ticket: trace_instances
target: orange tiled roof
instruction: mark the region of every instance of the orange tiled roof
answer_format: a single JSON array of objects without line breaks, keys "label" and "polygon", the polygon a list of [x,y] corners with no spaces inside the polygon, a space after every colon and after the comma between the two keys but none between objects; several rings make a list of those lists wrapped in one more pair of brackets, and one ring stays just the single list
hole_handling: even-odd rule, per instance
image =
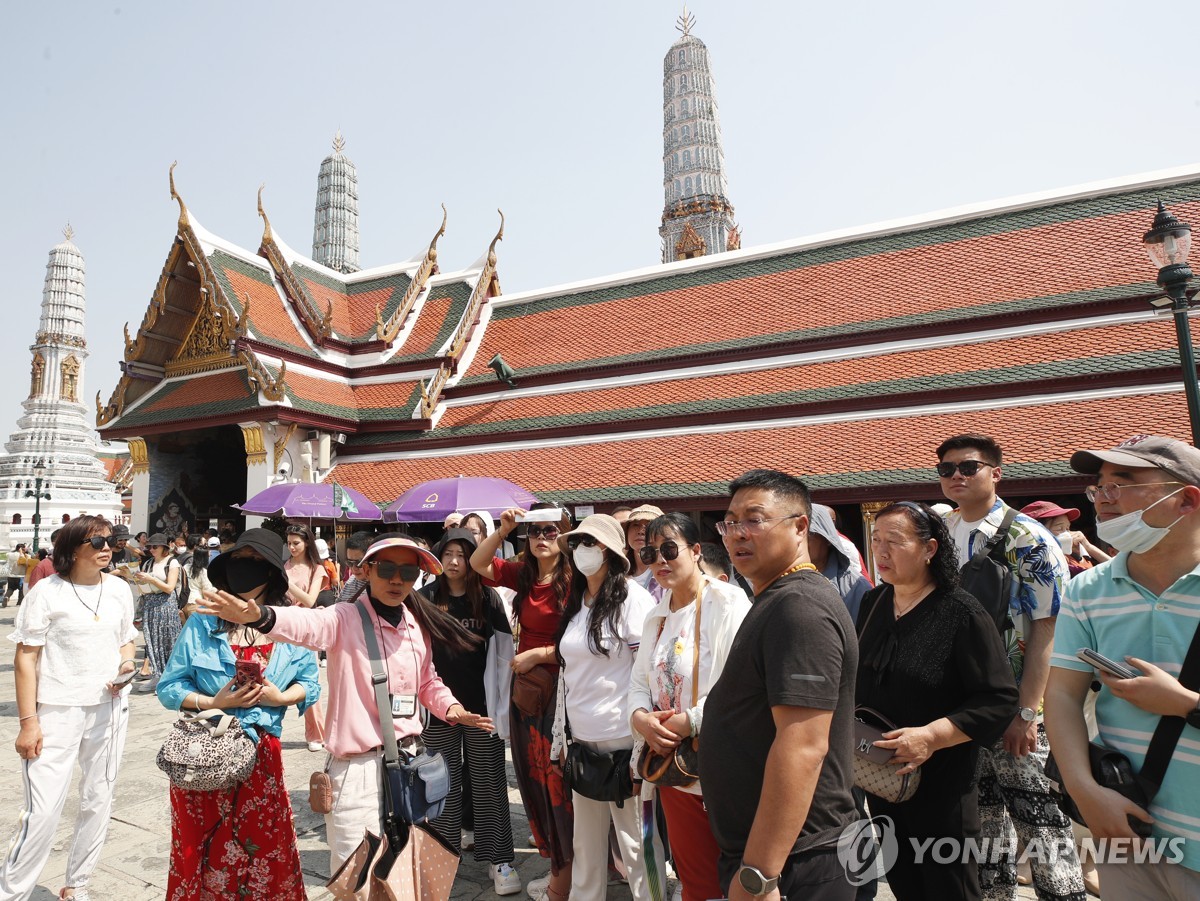
[{"label": "orange tiled roof", "polygon": [[934,449],[943,437],[973,430],[993,435],[1004,448],[1007,473],[1045,476],[1069,474],[1066,461],[1075,449],[1112,447],[1130,434],[1143,432],[1189,437],[1186,407],[1181,392],[955,413],[748,430],[709,435],[674,435],[564,446],[532,445],[526,449],[378,462],[342,462],[333,477],[380,503],[388,502],[419,482],[461,474],[505,477],[550,500],[589,500],[648,499],[720,494],[724,484],[745,470],[757,467],[777,468],[805,478],[814,488],[841,491],[891,484],[933,482]]}]

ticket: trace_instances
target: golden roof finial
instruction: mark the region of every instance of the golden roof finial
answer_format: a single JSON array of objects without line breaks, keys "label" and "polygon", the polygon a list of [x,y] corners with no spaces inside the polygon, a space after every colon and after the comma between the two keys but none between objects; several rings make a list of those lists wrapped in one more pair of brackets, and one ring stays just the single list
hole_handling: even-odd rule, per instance
[{"label": "golden roof finial", "polygon": [[263,205],[262,197],[265,187],[265,183],[261,183],[258,190],[257,201],[257,210],[264,223],[264,230],[261,243],[265,243],[273,238],[272,233],[271,226]]},{"label": "golden roof finial", "polygon": [[68,220],[62,232],[65,240],[68,242],[72,241],[75,231]]},{"label": "golden roof finial", "polygon": [[503,211],[498,209],[501,221],[499,230],[489,246],[487,259],[490,265],[495,266],[496,262],[495,248],[498,241],[503,240],[504,228],[504,216]]},{"label": "golden roof finial", "polygon": [[443,202],[440,207],[443,209],[443,220],[439,229],[436,233],[431,241],[428,254],[432,259],[436,260],[436,246],[439,239],[445,232],[448,219],[448,214],[446,206]]},{"label": "golden roof finial", "polygon": [[184,202],[176,189],[173,173],[178,161],[173,161],[169,169],[169,180],[170,194],[171,198],[177,201],[180,207],[179,225],[184,226],[188,224],[188,213]]},{"label": "golden roof finial", "polygon": [[345,141],[339,127],[336,132],[333,141],[333,149],[334,153],[341,153],[345,146]]},{"label": "golden roof finial", "polygon": [[684,37],[689,36],[691,29],[694,25],[696,20],[694,15],[690,14],[685,3],[683,9],[683,13],[677,20],[676,30],[680,31]]}]

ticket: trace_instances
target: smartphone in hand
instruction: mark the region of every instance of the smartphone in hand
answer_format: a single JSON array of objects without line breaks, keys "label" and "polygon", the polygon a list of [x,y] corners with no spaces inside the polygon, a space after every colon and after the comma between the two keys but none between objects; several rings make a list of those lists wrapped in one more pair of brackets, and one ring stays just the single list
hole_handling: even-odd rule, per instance
[{"label": "smartphone in hand", "polygon": [[1089,648],[1080,648],[1077,652],[1077,658],[1099,670],[1119,679],[1127,679],[1140,677],[1141,673],[1124,662],[1118,662],[1110,659]]},{"label": "smartphone in hand", "polygon": [[264,676],[262,664],[256,660],[237,660],[235,674],[235,683],[239,689],[249,684],[263,684]]},{"label": "smartphone in hand", "polygon": [[113,688],[122,688],[132,682],[136,674],[136,669],[123,674],[120,674],[110,681]]}]

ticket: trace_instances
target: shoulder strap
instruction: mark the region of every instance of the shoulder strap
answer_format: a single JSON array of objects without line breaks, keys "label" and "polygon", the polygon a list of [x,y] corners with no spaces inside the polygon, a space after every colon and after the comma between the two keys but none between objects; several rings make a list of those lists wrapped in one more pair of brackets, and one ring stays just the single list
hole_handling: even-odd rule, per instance
[{"label": "shoulder strap", "polygon": [[[1138,777],[1146,793],[1148,801],[1153,799],[1160,788],[1172,756],[1186,723],[1184,718],[1172,716],[1162,716],[1159,721],[1148,747],[1142,768]],[[1193,636],[1180,671],[1179,683],[1193,692],[1200,686],[1200,627]]]},{"label": "shoulder strap", "polygon": [[695,626],[693,640],[692,707],[696,707],[698,703],[698,681],[701,637],[701,609],[707,583],[702,581],[700,590],[695,599],[696,610],[695,619]]},{"label": "shoulder strap", "polygon": [[976,559],[983,557],[990,556],[994,549],[1006,539],[1012,524],[1018,512],[1015,508],[1007,507],[1005,514],[994,535],[981,545],[972,557]]},{"label": "shoulder strap", "polygon": [[375,694],[383,742],[385,764],[389,766],[397,765],[399,758],[398,747],[395,736],[395,727],[392,723],[388,698],[387,674],[382,662],[382,656],[372,620],[365,604],[356,601],[356,606],[360,615],[372,670],[372,682]]},{"label": "shoulder strap", "polygon": [[864,622],[862,628],[858,630],[858,638],[861,639],[865,632],[878,607],[881,606],[892,591],[891,585],[884,582],[882,588],[874,603],[868,612],[867,618]]}]

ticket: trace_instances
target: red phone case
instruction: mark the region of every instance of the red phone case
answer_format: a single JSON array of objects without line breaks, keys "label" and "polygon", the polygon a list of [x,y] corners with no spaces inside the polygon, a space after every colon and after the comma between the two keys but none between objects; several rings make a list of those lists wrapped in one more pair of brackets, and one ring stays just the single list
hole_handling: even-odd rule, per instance
[{"label": "red phone case", "polygon": [[244,685],[252,683],[259,684],[263,683],[263,670],[262,666],[258,661],[250,660],[238,660],[236,664],[235,676],[235,680],[238,685]]}]

